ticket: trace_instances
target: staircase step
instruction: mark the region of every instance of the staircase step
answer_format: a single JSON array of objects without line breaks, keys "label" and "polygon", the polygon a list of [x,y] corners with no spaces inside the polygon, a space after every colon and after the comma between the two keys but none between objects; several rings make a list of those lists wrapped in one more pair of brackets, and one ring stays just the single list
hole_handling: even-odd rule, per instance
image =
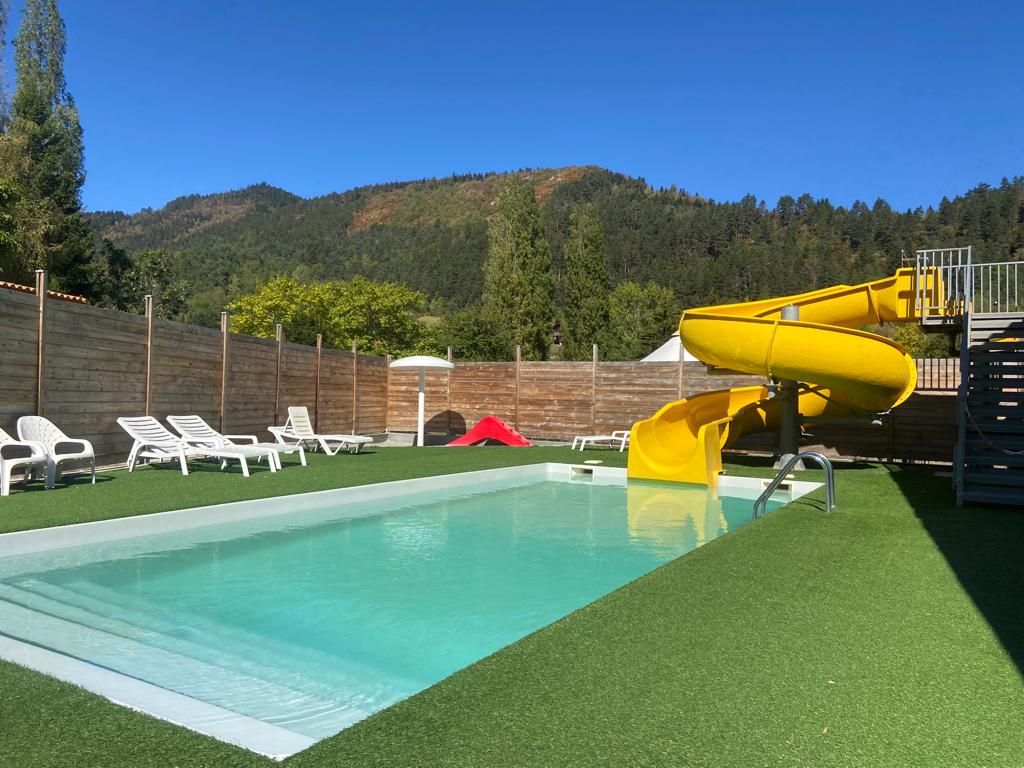
[{"label": "staircase step", "polygon": [[965,502],[980,503],[1002,504],[1019,506],[1024,504],[1024,492],[1015,488],[1010,488],[966,485],[962,493],[962,498]]},{"label": "staircase step", "polygon": [[[982,432],[991,435],[996,434],[1019,435],[1024,434],[1024,420],[1020,419],[1007,419],[1003,420],[983,419],[975,416],[975,420]],[[968,428],[969,432],[974,432],[973,427],[968,423]]]},{"label": "staircase step", "polygon": [[978,312],[971,315],[971,322],[973,327],[975,324],[984,326],[987,325],[1004,326],[1019,324],[1024,325],[1024,313],[1017,312],[997,313],[982,313]]},{"label": "staircase step", "polygon": [[[969,406],[980,405],[999,405],[1020,407],[1024,402],[1024,392],[1018,391],[1008,391],[1004,389],[991,389],[979,390],[971,388],[968,393],[968,402]],[[1021,415],[1024,416],[1024,410]]]},{"label": "staircase step", "polygon": [[1011,354],[1024,351],[1024,342],[1019,339],[994,339],[987,339],[973,340],[971,344],[971,354],[975,354],[978,352],[1007,352]]},{"label": "staircase step", "polygon": [[[988,440],[1003,450],[1018,452],[1024,456],[1024,438],[1018,436],[1005,434],[991,435],[986,434]],[[981,436],[976,433],[973,429],[969,429],[966,440],[967,444],[967,455],[977,452],[986,452],[992,450]],[[982,433],[986,428],[982,427]]]},{"label": "staircase step", "polygon": [[974,469],[965,471],[965,482],[977,487],[983,485],[1008,486],[1024,488],[1024,473],[1013,469],[1000,470],[996,469],[987,469],[983,470]]},{"label": "staircase step", "polygon": [[993,450],[975,451],[968,450],[965,459],[965,464],[970,466],[993,467],[997,466],[1018,467],[1024,467],[1024,454],[1016,453],[1005,453]]},{"label": "staircase step", "polygon": [[977,362],[972,362],[969,368],[969,374],[972,378],[977,375],[998,375],[1006,377],[1024,377],[1024,364],[1019,365],[1014,363],[1010,365],[995,363],[987,361],[979,361]]},{"label": "staircase step", "polygon": [[990,364],[1015,364],[1024,366],[1024,351],[988,351],[990,350],[979,351],[973,348],[970,350],[969,361],[972,367],[977,363]]},{"label": "staircase step", "polygon": [[980,423],[982,420],[995,419],[1000,417],[1011,420],[1020,420],[1024,419],[1024,413],[1022,413],[1020,407],[1014,405],[1002,406],[994,404],[975,405],[968,399],[968,407],[972,416]]},{"label": "staircase step", "polygon": [[1024,393],[1024,381],[1020,382],[1021,386],[1012,386],[1008,387],[1006,383],[998,380],[975,379],[977,380],[968,382],[967,389],[968,398],[975,393],[988,395],[994,392],[1005,392],[1010,395],[1011,399]]}]

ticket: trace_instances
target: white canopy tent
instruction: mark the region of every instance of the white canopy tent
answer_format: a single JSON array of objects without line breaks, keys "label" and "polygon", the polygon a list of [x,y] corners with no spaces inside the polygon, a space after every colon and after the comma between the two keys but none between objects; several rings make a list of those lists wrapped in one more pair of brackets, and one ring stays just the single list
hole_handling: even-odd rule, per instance
[{"label": "white canopy tent", "polygon": [[390,363],[390,369],[418,369],[419,373],[418,408],[417,435],[417,446],[423,447],[424,442],[425,381],[425,372],[429,369],[453,369],[454,365],[448,361],[437,357],[424,355],[417,355],[399,359]]},{"label": "white canopy tent", "polygon": [[681,343],[678,331],[673,336],[657,349],[639,361],[642,362],[677,362],[681,360],[685,362],[699,362],[698,358],[691,354]]}]

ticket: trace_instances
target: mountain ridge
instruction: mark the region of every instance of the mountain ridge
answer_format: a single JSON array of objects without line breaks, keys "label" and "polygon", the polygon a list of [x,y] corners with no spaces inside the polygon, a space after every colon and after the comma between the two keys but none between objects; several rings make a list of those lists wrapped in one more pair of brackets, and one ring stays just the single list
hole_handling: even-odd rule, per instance
[{"label": "mountain ridge", "polygon": [[274,275],[287,274],[306,280],[360,276],[403,283],[427,295],[440,310],[473,304],[480,299],[487,248],[487,221],[501,183],[513,173],[534,186],[558,272],[573,208],[592,204],[601,220],[611,283],[654,281],[673,289],[683,307],[795,293],[838,283],[857,283],[887,274],[899,264],[901,252],[911,253],[917,248],[973,243],[978,261],[1024,256],[1024,177],[1003,180],[998,187],[983,184],[931,207],[897,213],[880,198],[871,206],[859,201],[848,208],[806,195],[784,196],[771,208],[750,194],[736,202],[718,202],[676,188],[654,189],[643,180],[591,165],[471,174],[369,185],[307,199],[265,183],[221,193],[180,196],[162,208],[134,213],[98,212],[87,215],[98,242],[105,239],[132,254],[149,249],[165,249],[173,271],[191,285],[191,294],[204,294],[202,316],[189,315],[196,322],[215,323],[215,307]]}]

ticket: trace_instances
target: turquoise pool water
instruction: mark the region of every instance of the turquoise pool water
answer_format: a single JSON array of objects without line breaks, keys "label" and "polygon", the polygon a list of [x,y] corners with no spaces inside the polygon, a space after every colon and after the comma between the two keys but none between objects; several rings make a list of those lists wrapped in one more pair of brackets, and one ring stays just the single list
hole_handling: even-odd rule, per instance
[{"label": "turquoise pool water", "polygon": [[485,483],[358,505],[298,512],[22,557],[0,577],[0,632],[309,737],[322,738],[433,683],[673,559],[749,521],[753,502],[694,489],[517,479]]}]

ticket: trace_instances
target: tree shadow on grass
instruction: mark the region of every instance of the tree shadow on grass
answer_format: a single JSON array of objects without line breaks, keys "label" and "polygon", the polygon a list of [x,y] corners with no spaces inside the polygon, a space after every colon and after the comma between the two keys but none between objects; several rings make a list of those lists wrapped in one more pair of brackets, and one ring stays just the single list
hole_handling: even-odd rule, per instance
[{"label": "tree shadow on grass", "polygon": [[427,420],[424,425],[424,446],[430,446],[445,445],[453,439],[466,433],[467,429],[465,417],[459,412],[445,410],[434,415]]},{"label": "tree shadow on grass", "polygon": [[949,477],[936,477],[934,471],[892,467],[890,473],[906,499],[970,597],[1020,671],[1024,674],[1024,508],[979,505],[957,508]]},{"label": "tree shadow on grass", "polygon": [[[727,464],[736,465],[763,470],[771,471],[775,460],[772,456],[764,455],[742,454],[725,452],[722,460]],[[876,468],[876,464],[860,461],[832,461],[837,470],[868,470]],[[812,462],[807,462],[807,468],[813,470],[820,469],[818,465]]]}]

